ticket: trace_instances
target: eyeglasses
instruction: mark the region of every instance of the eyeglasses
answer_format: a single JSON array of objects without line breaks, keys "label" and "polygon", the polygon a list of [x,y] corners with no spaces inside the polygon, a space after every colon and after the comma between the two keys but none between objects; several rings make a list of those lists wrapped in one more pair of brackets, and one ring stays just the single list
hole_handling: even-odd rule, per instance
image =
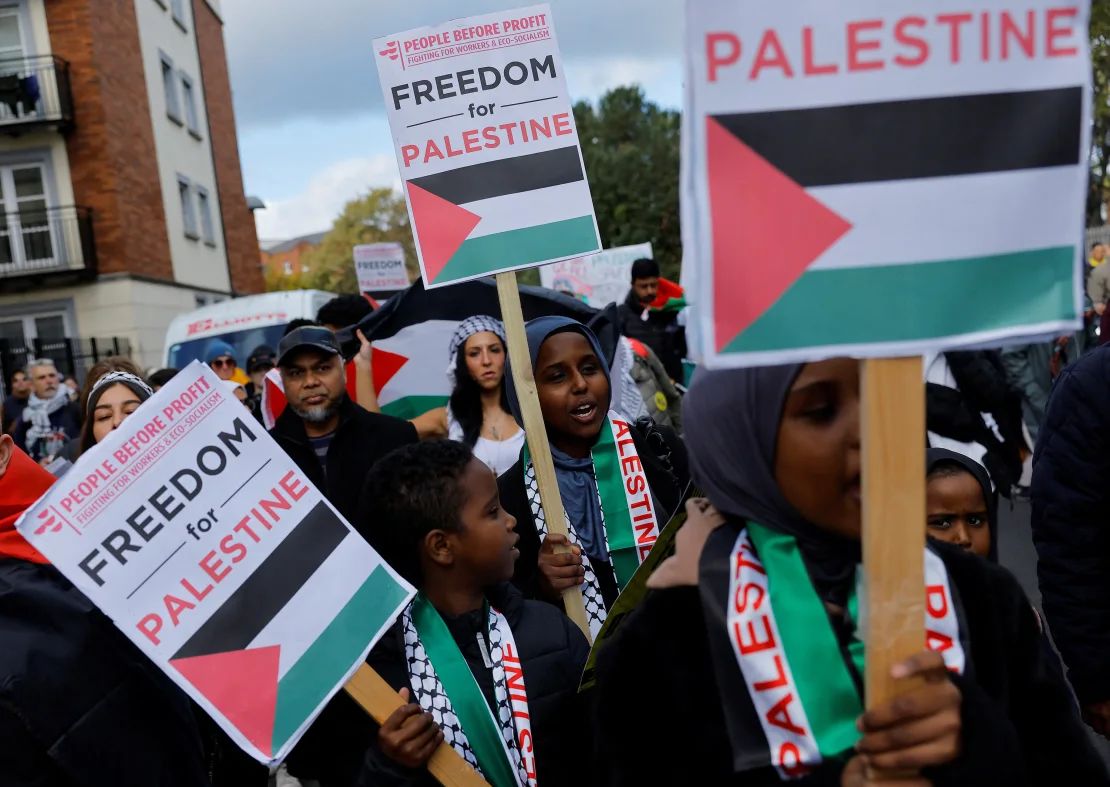
[{"label": "eyeglasses", "polygon": [[235,360],[231,358],[218,358],[210,362],[210,366],[214,368],[229,367],[235,367]]}]

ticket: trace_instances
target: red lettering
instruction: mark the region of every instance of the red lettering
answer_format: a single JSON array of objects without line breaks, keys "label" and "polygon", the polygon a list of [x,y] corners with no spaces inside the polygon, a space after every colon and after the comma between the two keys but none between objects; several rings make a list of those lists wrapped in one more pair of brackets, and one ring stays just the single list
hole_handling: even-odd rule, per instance
[{"label": "red lettering", "polygon": [[863,60],[859,57],[861,53],[880,49],[881,43],[878,39],[860,40],[860,33],[864,32],[882,30],[883,20],[868,20],[849,23],[847,27],[848,49],[848,63],[847,70],[851,72],[879,70],[885,66],[881,60]]},{"label": "red lettering", "polygon": [[556,136],[568,135],[573,133],[569,113],[563,112],[552,116],[553,125]]},{"label": "red lettering", "polygon": [[227,535],[220,540],[219,547],[222,553],[231,557],[231,562],[235,564],[246,558],[247,551],[246,547],[242,544],[235,541],[233,536]]},{"label": "red lettering", "polygon": [[493,149],[500,146],[500,139],[496,132],[496,127],[485,127],[482,131],[482,136],[485,141],[484,146],[487,149]]},{"label": "red lettering", "polygon": [[189,580],[182,578],[181,583],[182,587],[198,602],[202,601],[211,591],[214,585],[210,584],[206,585],[203,591],[198,591]]},{"label": "red lettering", "polygon": [[642,499],[636,501],[630,504],[630,509],[645,508],[649,513],[651,510],[651,500],[650,495],[645,494]]},{"label": "red lettering", "polygon": [[748,582],[739,587],[735,595],[734,603],[734,607],[737,612],[744,612],[747,608],[749,601],[749,591],[755,591],[757,597],[751,602],[754,610],[759,610],[766,595],[765,589],[761,586],[757,584]]},{"label": "red lettering", "polygon": [[769,29],[764,33],[748,79],[753,81],[757,79],[765,68],[777,67],[781,69],[785,77],[791,78],[795,75],[780,41],[774,30]]},{"label": "red lettering", "polygon": [[309,489],[300,479],[296,477],[294,471],[289,471],[278,483],[291,497],[293,501],[298,501],[308,493]]},{"label": "red lettering", "polygon": [[156,614],[152,613],[145,616],[137,623],[137,627],[151,642],[155,646],[159,645],[160,641],[157,635],[161,631],[163,624],[161,617]]},{"label": "red lettering", "polygon": [[960,62],[960,30],[961,26],[973,20],[973,15],[970,13],[960,13],[958,14],[939,14],[936,18],[937,23],[941,25],[946,25],[950,27],[950,61],[955,64]]},{"label": "red lettering", "polygon": [[765,717],[769,723],[799,735],[803,736],[806,734],[805,729],[796,724],[792,719],[789,712],[789,706],[794,701],[794,697],[793,693],[788,693],[766,713]]},{"label": "red lettering", "polygon": [[990,33],[990,22],[991,16],[989,12],[983,12],[981,15],[981,27],[980,32],[981,58],[982,62],[990,62],[990,57],[991,42]]},{"label": "red lettering", "polygon": [[746,655],[773,648],[777,645],[770,623],[770,617],[762,614],[759,619],[763,625],[766,639],[759,641],[755,628],[755,622],[750,620],[747,624],[747,632],[749,636],[749,641],[745,642],[743,636],[743,631],[739,623],[735,623],[735,631],[737,646],[741,655]]},{"label": "red lettering", "polygon": [[1057,39],[1062,38],[1070,39],[1075,31],[1074,21],[1071,25],[1065,21],[1063,26],[1057,24],[1058,20],[1074,19],[1078,14],[1078,9],[1074,7],[1048,9],[1046,16],[1046,53],[1048,57],[1068,57],[1078,55],[1078,48],[1074,46],[1063,48],[1058,46]]},{"label": "red lettering", "polygon": [[626,483],[626,488],[629,495],[635,495],[647,491],[647,484],[645,476],[641,474],[629,478]]},{"label": "red lettering", "polygon": [[913,27],[925,28],[927,22],[925,18],[918,16],[911,16],[900,19],[895,28],[895,40],[900,44],[917,51],[917,57],[910,57],[900,54],[895,57],[895,63],[904,67],[914,67],[922,65],[929,59],[929,45],[926,39],[909,34],[906,28]]},{"label": "red lettering", "polygon": [[[706,55],[708,66],[708,81],[712,83],[717,81],[718,70],[723,67],[734,65],[739,59],[741,52],[741,46],[740,39],[732,33],[720,32],[713,32],[706,35]],[[718,45],[724,45],[725,49],[721,50]]]},{"label": "red lettering", "polygon": [[627,446],[633,446],[633,451],[635,451],[635,445],[634,440],[630,439],[620,440],[619,438],[617,441],[618,452],[620,456],[624,457],[624,448]]},{"label": "red lettering", "polygon": [[805,775],[809,772],[809,768],[802,764],[800,751],[794,742],[784,742],[780,747],[778,754],[778,764],[787,777],[800,777]]},{"label": "red lettering", "polygon": [[829,74],[836,74],[839,69],[835,63],[830,63],[823,65],[817,65],[815,62],[814,51],[814,31],[812,27],[807,26],[803,28],[803,49],[804,71],[805,75],[810,76]]},{"label": "red lettering", "polygon": [[260,539],[254,531],[248,526],[249,517],[243,517],[238,524],[237,524],[232,528],[233,532],[246,532],[255,543],[259,543]]},{"label": "red lettering", "polygon": [[948,601],[944,585],[930,585],[926,587],[926,608],[930,617],[941,619],[948,614]]},{"label": "red lettering", "polygon": [[447,155],[448,158],[460,156],[464,154],[463,150],[453,148],[450,136],[445,136],[444,139]]},{"label": "red lettering", "polygon": [[629,425],[623,421],[614,419],[612,423],[618,428],[616,439],[618,440],[626,435],[630,433]]},{"label": "red lettering", "polygon": [[753,686],[756,691],[764,691],[785,686],[787,682],[781,655],[775,654],[773,658],[777,672],[777,677],[773,680],[764,681],[754,683]]},{"label": "red lettering", "polygon": [[942,653],[952,648],[954,643],[952,638],[939,632],[927,629],[926,632],[926,644],[928,649],[935,652]]},{"label": "red lettering", "polygon": [[[225,567],[221,574],[220,569],[224,564],[216,556],[216,551],[211,551],[202,558],[199,564],[212,579],[214,582],[221,582],[231,571],[230,567]],[[216,562],[212,566],[212,560]]]},{"label": "red lettering", "polygon": [[1031,10],[1026,13],[1026,27],[1024,34],[1008,11],[1002,11],[1001,16],[1001,59],[1005,61],[1009,58],[1011,39],[1015,39],[1018,45],[1028,58],[1033,58],[1035,54],[1035,39],[1036,17],[1035,12]]},{"label": "red lettering", "polygon": [[636,533],[636,543],[640,545],[650,544],[654,544],[657,539],[657,534],[653,532],[654,524],[651,520],[641,524],[634,524],[634,529]]},{"label": "red lettering", "polygon": [[167,594],[163,600],[166,609],[174,626],[178,626],[181,613],[189,609],[194,609],[196,605],[172,595]]}]

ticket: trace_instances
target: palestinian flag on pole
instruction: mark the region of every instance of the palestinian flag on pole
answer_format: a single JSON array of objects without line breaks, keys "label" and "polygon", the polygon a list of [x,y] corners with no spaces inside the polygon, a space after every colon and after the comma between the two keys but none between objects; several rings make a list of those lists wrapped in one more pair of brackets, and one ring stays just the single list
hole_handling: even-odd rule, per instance
[{"label": "palestinian flag on pole", "polygon": [[[406,187],[415,232],[429,286],[463,281],[501,270],[508,270],[599,251],[600,245],[591,199],[577,144],[561,148],[465,166],[408,180]],[[528,217],[529,226],[519,226],[522,215]]]},{"label": "palestinian flag on pole", "polygon": [[349,529],[326,502],[321,499],[218,610],[171,656],[170,664],[271,761],[281,759],[315,709],[327,699],[339,677],[351,672],[411,596],[411,588],[392,572],[365,542]]}]

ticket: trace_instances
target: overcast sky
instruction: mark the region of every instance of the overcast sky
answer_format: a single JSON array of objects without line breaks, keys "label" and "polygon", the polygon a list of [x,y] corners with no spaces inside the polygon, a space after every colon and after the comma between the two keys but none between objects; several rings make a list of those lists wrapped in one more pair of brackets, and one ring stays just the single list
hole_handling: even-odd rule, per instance
[{"label": "overcast sky", "polygon": [[[264,199],[268,209],[256,213],[260,239],[278,239],[328,229],[344,203],[373,186],[400,184],[370,46],[373,38],[459,17],[509,9],[526,4],[508,0],[224,0],[222,8],[246,192]],[[612,87],[638,82],[651,100],[676,109],[681,103],[680,57],[682,21],[680,0],[641,0],[629,4],[603,0],[550,0],[572,97],[593,100]]]}]

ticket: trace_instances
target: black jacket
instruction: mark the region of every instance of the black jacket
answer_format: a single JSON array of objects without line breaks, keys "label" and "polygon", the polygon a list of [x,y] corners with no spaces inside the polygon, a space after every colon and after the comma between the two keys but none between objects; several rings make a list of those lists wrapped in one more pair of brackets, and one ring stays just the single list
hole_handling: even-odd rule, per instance
[{"label": "black jacket", "polygon": [[358,502],[366,475],[376,462],[395,449],[418,440],[416,429],[410,422],[377,413],[370,413],[345,397],[340,410],[340,420],[329,447],[326,477],[306,433],[302,419],[287,407],[269,433],[312,482],[352,525],[356,525]]},{"label": "black jacket", "polygon": [[[632,435],[657,507],[657,520],[661,531],[682,502],[689,480],[686,449],[682,441],[670,428],[656,425],[649,419],[644,418],[632,423]],[[497,479],[501,506],[517,519],[516,532],[521,536],[517,546],[520,553],[513,581],[528,598],[538,598],[538,560],[541,541],[530,506],[524,480],[524,466],[522,459]],[[618,596],[618,587],[611,564],[588,554],[606,605],[611,606]]]},{"label": "black jacket", "polygon": [[651,347],[672,379],[681,383],[684,379],[684,375],[682,362],[687,353],[685,330],[677,321],[677,313],[671,312],[648,311],[645,320],[644,315],[645,308],[637,299],[634,291],[630,291],[626,300],[619,308],[619,316],[620,330],[624,336],[641,341]]},{"label": "black jacket", "polygon": [[200,787],[209,784],[208,765],[188,698],[53,567],[6,558],[0,560],[0,784],[10,787]]},{"label": "black jacket", "polygon": [[[963,604],[970,633],[968,674],[954,678],[962,692],[962,755],[954,762],[926,773],[936,787],[976,785],[1081,785],[1092,787],[1110,784],[1105,768],[1091,746],[1059,668],[1041,645],[1041,636],[1032,607],[1008,571],[943,544],[940,549],[956,593]],[[698,588],[686,587],[652,592],[599,655],[595,723],[598,750],[606,768],[609,785],[668,784],[773,786],[784,784],[772,768],[737,775],[731,772],[731,755]],[[832,761],[794,784],[839,786],[843,761]],[[644,745],[646,730],[666,741],[665,746],[648,749]],[[667,664],[667,680],[658,680],[659,664]]]},{"label": "black jacket", "polygon": [[1039,558],[1038,568],[1043,607],[1055,641],[1066,664],[1070,680],[1082,704],[1110,700],[1110,348],[1102,346],[1067,367],[1056,381],[1034,456],[1032,487],[1032,530]]},{"label": "black jacket", "polygon": [[[489,589],[486,596],[508,621],[521,654],[534,735],[538,783],[546,785],[592,785],[591,770],[593,758],[589,713],[576,691],[590,647],[581,632],[553,606],[524,599],[512,585],[506,584]],[[323,787],[346,787],[355,784],[377,787],[437,784],[427,772],[407,769],[387,759],[377,745],[378,725],[342,691],[334,698],[288,759],[290,772],[297,777],[318,779]],[[401,624],[395,622],[370,653],[367,662],[394,688],[410,687]],[[492,691],[492,676],[485,666],[474,635],[484,627],[481,611],[445,620],[480,687],[487,693]]]},{"label": "black jacket", "polygon": [[[49,419],[52,427],[67,438],[77,438],[81,432],[82,420],[78,405],[70,402],[49,415]],[[29,446],[27,433],[31,426],[31,422],[26,419],[27,414],[26,408],[16,424],[13,438],[18,446],[30,455],[36,462],[46,456],[47,446],[45,440],[39,440]]]}]

